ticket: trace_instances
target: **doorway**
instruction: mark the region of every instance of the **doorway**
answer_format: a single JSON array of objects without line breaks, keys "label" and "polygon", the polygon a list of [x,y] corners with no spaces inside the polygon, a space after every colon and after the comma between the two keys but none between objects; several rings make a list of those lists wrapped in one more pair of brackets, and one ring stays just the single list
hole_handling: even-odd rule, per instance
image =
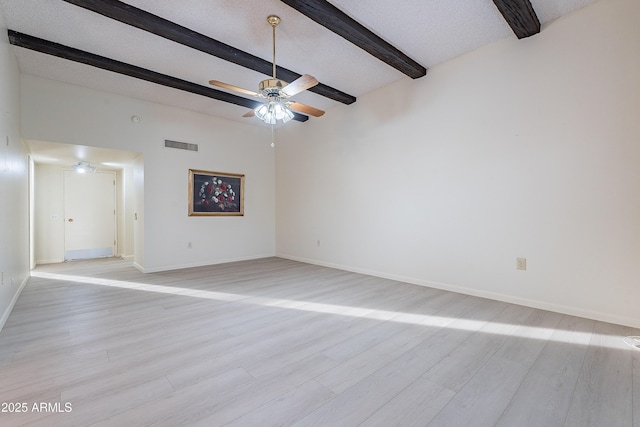
[{"label": "doorway", "polygon": [[116,193],[115,189],[116,177],[115,173],[109,171],[89,173],[78,173],[74,171],[64,171],[63,187],[64,191],[64,261],[98,258],[114,256],[116,247]]}]

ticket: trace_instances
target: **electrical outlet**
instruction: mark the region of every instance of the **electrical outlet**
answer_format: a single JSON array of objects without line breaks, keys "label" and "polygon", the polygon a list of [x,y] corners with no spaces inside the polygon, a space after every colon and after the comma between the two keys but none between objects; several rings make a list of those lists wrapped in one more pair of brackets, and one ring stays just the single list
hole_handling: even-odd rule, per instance
[{"label": "electrical outlet", "polygon": [[188,248],[191,249],[192,247],[192,242],[188,242]]},{"label": "electrical outlet", "polygon": [[517,258],[516,261],[516,269],[519,270],[525,270],[527,269],[526,262],[526,258]]}]

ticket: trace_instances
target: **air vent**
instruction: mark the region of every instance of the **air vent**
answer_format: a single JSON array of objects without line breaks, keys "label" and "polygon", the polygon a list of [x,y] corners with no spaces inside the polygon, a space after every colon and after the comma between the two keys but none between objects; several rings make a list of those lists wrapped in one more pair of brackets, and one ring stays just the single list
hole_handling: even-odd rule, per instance
[{"label": "air vent", "polygon": [[192,151],[198,151],[198,146],[197,144],[193,144],[175,141],[169,140],[165,140],[165,147],[173,148]]}]

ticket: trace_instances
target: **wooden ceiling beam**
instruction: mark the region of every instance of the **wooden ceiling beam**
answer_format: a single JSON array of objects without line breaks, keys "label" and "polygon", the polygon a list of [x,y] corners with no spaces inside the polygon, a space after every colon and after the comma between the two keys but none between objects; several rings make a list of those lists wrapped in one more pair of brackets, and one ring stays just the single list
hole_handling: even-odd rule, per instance
[{"label": "wooden ceiling beam", "polygon": [[280,0],[314,21],[342,37],[389,65],[414,79],[422,77],[427,74],[427,69],[420,64],[343,12],[325,0]]},{"label": "wooden ceiling beam", "polygon": [[[254,109],[262,104],[261,102],[245,98],[204,86],[122,62],[70,47],[8,29],[9,42],[13,45],[43,53],[125,75],[168,87],[184,91],[252,109]],[[294,112],[294,120],[303,122],[308,120],[308,116]]]},{"label": "wooden ceiling beam", "polygon": [[519,39],[529,37],[540,32],[541,26],[538,18],[531,4],[530,0],[492,0],[516,35]]},{"label": "wooden ceiling beam", "polygon": [[[186,28],[163,18],[117,0],[63,0],[69,3],[92,11],[107,17],[146,31],[181,44],[264,74],[270,76],[272,75],[272,63],[209,37]],[[307,90],[345,104],[350,104],[356,101],[356,97],[321,83]],[[291,83],[302,75],[278,65],[277,70],[277,77]]]}]

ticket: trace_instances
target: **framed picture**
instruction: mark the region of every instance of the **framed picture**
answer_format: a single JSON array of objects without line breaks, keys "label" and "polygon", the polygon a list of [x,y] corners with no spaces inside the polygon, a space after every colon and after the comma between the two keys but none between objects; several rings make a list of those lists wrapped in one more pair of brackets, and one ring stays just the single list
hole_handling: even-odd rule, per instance
[{"label": "framed picture", "polygon": [[244,216],[244,174],[237,174],[189,169],[189,195],[188,216]]}]

